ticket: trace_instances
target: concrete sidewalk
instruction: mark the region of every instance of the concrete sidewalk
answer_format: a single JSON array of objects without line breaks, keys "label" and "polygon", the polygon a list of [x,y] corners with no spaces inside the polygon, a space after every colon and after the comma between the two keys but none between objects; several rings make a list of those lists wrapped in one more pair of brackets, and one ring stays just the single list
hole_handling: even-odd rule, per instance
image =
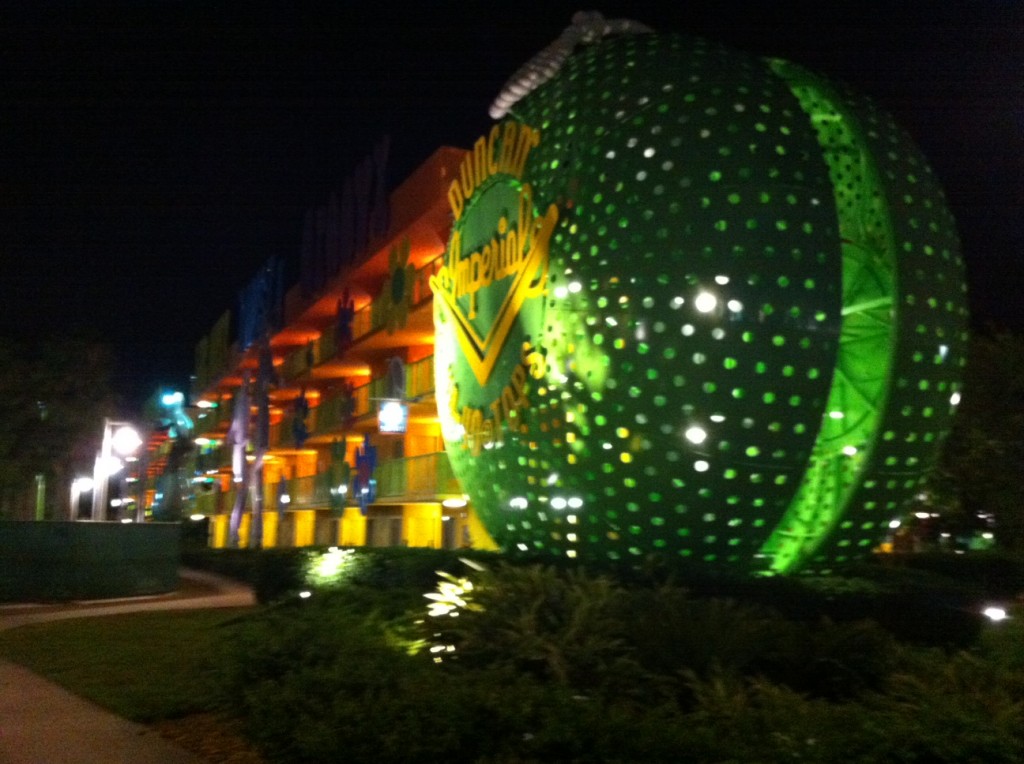
[{"label": "concrete sidewalk", "polygon": [[[0,660],[0,764],[205,764],[204,760],[170,743],[145,726],[125,720],[79,697],[17,665]],[[189,570],[181,570],[182,585],[178,592],[161,596],[97,602],[82,602],[59,606],[31,605],[0,606],[0,631],[32,623],[81,617],[158,610],[252,606],[256,601],[250,589],[220,576]]]}]

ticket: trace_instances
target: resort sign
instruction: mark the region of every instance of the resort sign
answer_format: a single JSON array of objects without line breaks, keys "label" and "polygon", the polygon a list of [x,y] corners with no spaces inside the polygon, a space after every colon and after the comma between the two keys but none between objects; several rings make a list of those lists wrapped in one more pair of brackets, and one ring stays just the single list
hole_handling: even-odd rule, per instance
[{"label": "resort sign", "polygon": [[488,136],[481,137],[464,159],[447,195],[455,221],[443,266],[430,281],[439,315],[437,321],[458,350],[459,361],[473,374],[451,382],[448,409],[463,431],[462,445],[475,453],[501,439],[502,425],[508,425],[527,404],[525,381],[539,360],[528,342],[540,321],[547,284],[550,240],[559,216],[555,203],[538,210],[530,184],[523,182],[523,169],[531,151],[540,143],[539,131],[513,121],[493,127]]},{"label": "resort sign", "polygon": [[641,25],[586,16],[516,76],[494,114],[502,120],[468,152],[447,195],[454,219],[444,266],[435,279],[435,396],[452,470],[494,541],[510,553],[596,560],[686,559],[759,573],[824,572],[868,554],[928,477],[959,401],[968,317],[956,229],[926,161],[889,116],[868,102],[791,63],[762,59],[683,35],[647,33]]}]

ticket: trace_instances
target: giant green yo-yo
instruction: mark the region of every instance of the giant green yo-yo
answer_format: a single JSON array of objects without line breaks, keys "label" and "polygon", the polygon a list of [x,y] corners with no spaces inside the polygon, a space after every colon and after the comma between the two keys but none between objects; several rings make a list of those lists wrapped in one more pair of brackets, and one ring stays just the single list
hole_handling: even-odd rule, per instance
[{"label": "giant green yo-yo", "polygon": [[475,143],[448,191],[454,225],[443,268],[434,278],[437,396],[445,443],[456,475],[494,540],[509,552],[618,560],[659,553],[765,572],[823,571],[871,551],[932,468],[958,402],[966,338],[965,286],[954,225],[931,169],[907,137],[874,104],[790,63],[759,58],[686,36],[616,29],[608,36],[587,36],[548,55],[542,75],[527,77],[501,121]]}]

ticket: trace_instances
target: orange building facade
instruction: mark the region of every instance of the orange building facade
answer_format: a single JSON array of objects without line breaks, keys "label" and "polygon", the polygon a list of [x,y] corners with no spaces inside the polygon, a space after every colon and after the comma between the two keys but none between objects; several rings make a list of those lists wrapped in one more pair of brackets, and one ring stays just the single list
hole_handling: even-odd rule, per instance
[{"label": "orange building facade", "polygon": [[[227,311],[198,345],[191,401],[196,445],[190,502],[193,513],[210,518],[210,546],[411,546],[441,548],[494,548],[451,471],[441,436],[434,395],[432,296],[427,281],[441,266],[452,218],[446,194],[465,151],[442,147],[391,193],[381,188],[386,147],[359,167],[342,194],[307,216],[300,280],[269,299],[258,341],[252,341],[252,300],[243,295],[238,311]],[[243,481],[242,472],[262,458],[262,473]]]}]

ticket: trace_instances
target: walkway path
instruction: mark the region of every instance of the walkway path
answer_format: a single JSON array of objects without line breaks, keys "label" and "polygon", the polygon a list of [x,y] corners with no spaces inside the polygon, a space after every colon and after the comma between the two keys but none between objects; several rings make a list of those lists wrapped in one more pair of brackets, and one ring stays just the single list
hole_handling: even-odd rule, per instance
[{"label": "walkway path", "polygon": [[[0,764],[204,764],[202,759],[170,743],[145,726],[122,719],[15,664],[0,660]],[[167,595],[109,601],[79,602],[61,606],[17,605],[0,606],[0,631],[32,623],[89,616],[155,610],[251,606],[256,603],[251,589],[227,579],[200,571],[181,570],[182,585],[178,592]]]}]

